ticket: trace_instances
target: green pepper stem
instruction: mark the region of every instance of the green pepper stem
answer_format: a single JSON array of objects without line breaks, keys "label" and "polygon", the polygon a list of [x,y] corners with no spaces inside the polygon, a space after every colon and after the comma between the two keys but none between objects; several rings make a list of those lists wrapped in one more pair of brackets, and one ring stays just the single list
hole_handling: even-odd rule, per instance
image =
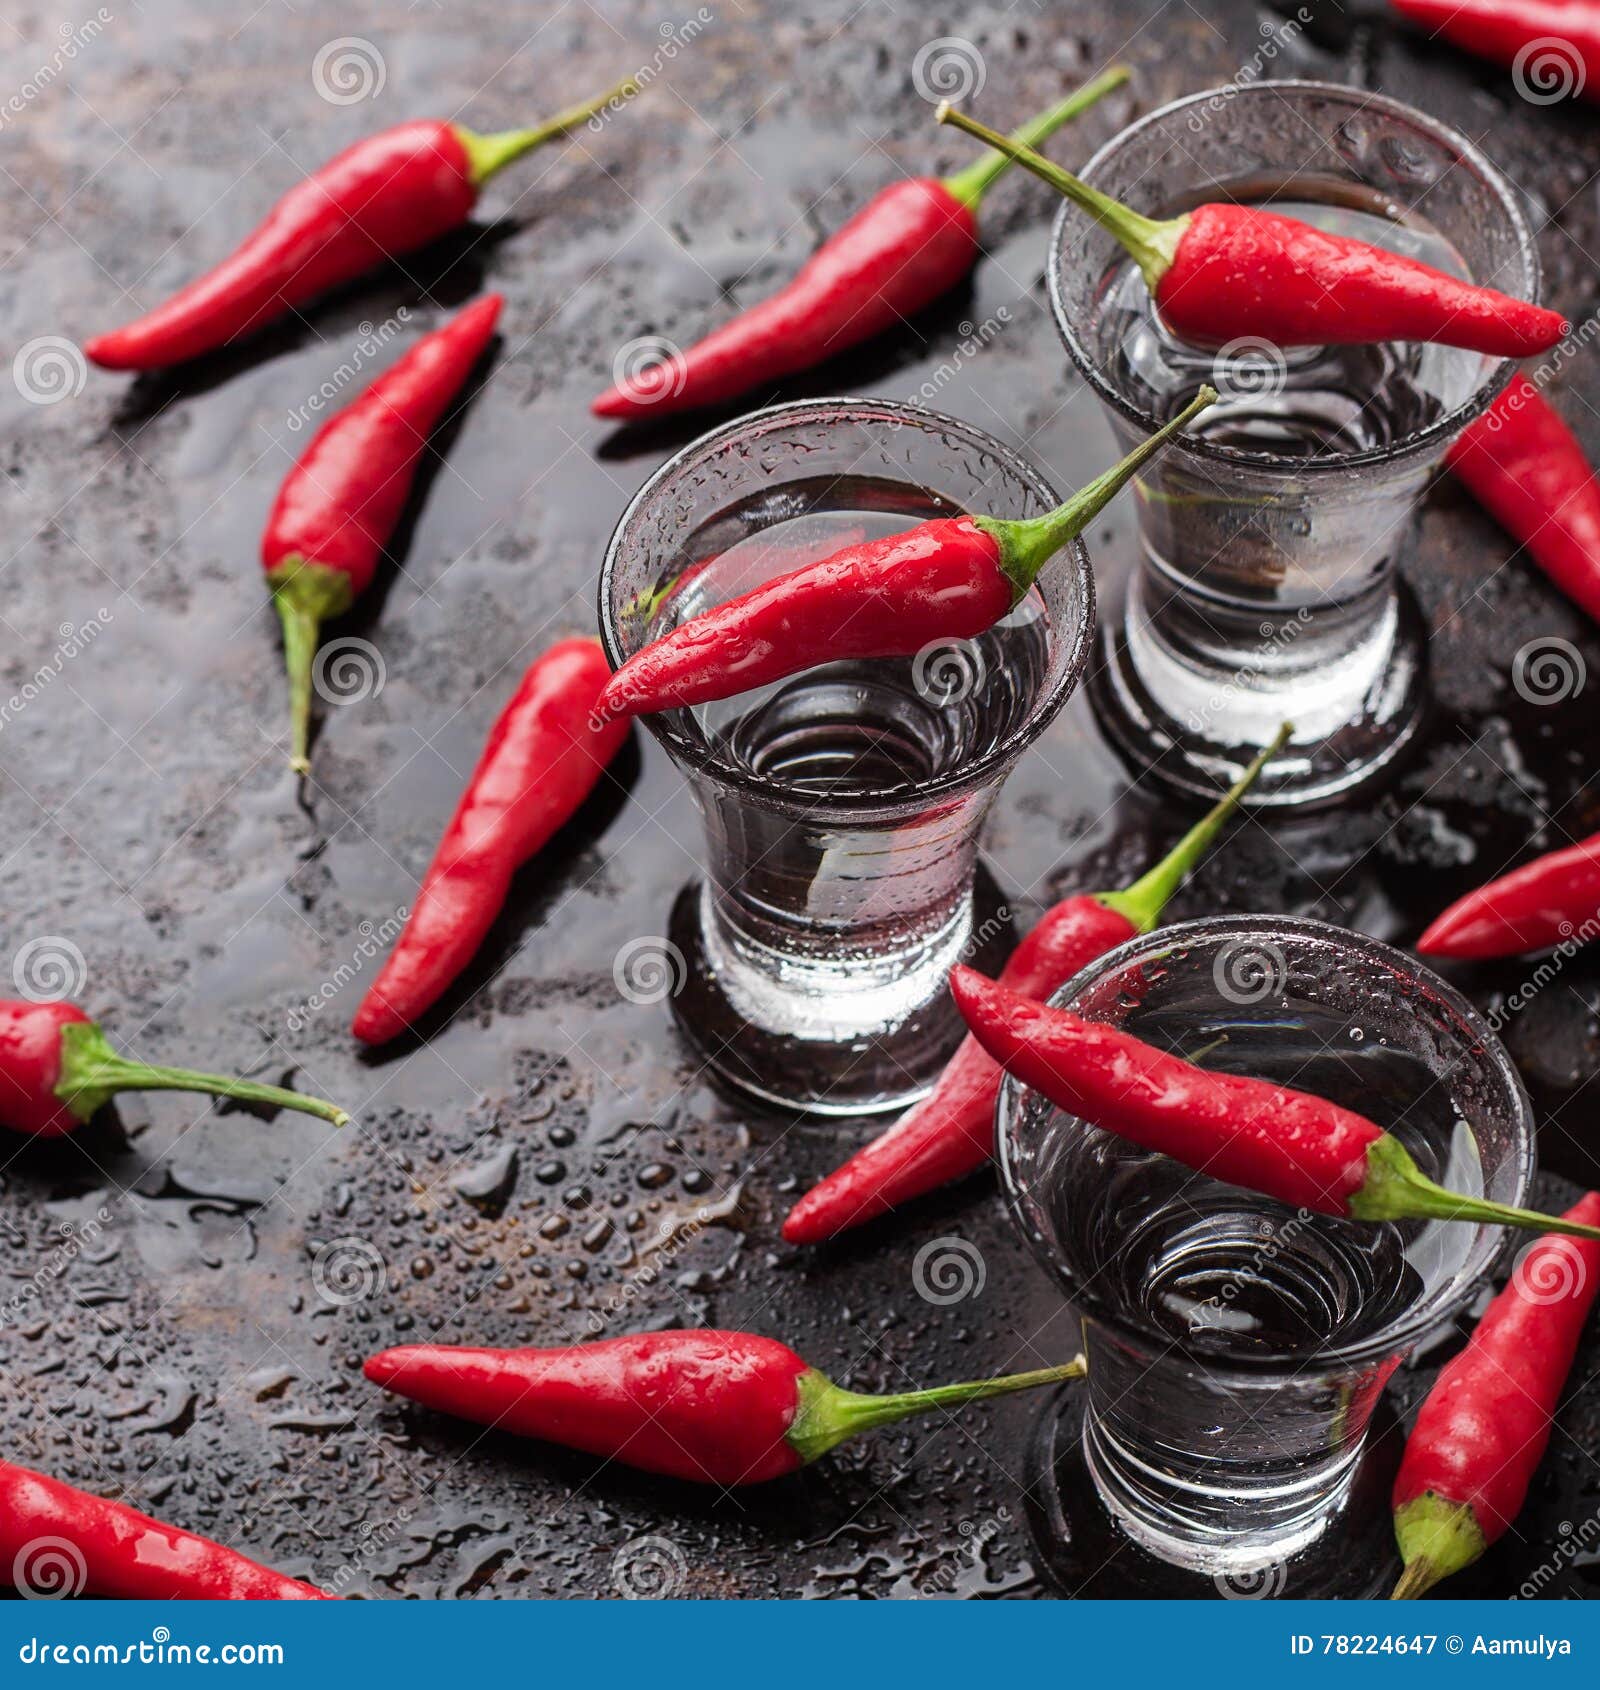
[{"label": "green pepper stem", "polygon": [[1487,1551],[1487,1541],[1471,1506],[1452,1502],[1427,1490],[1395,1510],[1395,1531],[1405,1569],[1392,1594],[1391,1600],[1411,1600],[1420,1597],[1440,1581],[1474,1563]]},{"label": "green pepper stem", "polygon": [[529,151],[572,130],[593,117],[611,102],[625,100],[640,92],[642,86],[635,77],[630,76],[598,96],[574,106],[535,126],[486,134],[477,133],[460,125],[451,125],[467,154],[470,178],[474,186],[479,188],[501,169]]},{"label": "green pepper stem", "polygon": [[1497,1224],[1523,1229],[1600,1241],[1600,1228],[1443,1189],[1425,1175],[1399,1141],[1386,1131],[1366,1148],[1367,1174],[1361,1186],[1346,1202],[1351,1217],[1364,1220],[1435,1219]]},{"label": "green pepper stem", "polygon": [[[1127,66],[1112,67],[1014,132],[1010,138],[1014,145],[1034,149],[1062,126],[1129,80],[1131,73]],[[945,189],[969,208],[975,210],[985,192],[1016,160],[997,151],[993,156],[982,159],[965,170],[943,179]]]},{"label": "green pepper stem", "polygon": [[1190,222],[1187,216],[1169,220],[1150,219],[1100,191],[1046,159],[1032,149],[954,110],[947,100],[937,107],[937,121],[963,130],[1030,171],[1077,204],[1121,244],[1138,265],[1151,295],[1155,296]]},{"label": "green pepper stem", "polygon": [[342,571],[292,555],[269,572],[267,577],[282,624],[291,713],[291,768],[301,775],[309,772],[309,741],[313,667],[322,621],[348,611],[355,595],[349,575]]},{"label": "green pepper stem", "polygon": [[1168,902],[1209,847],[1267,762],[1281,750],[1293,733],[1293,725],[1285,721],[1272,741],[1252,759],[1233,786],[1183,837],[1164,858],[1140,878],[1123,890],[1098,894],[1098,901],[1129,921],[1138,933],[1147,933],[1157,925]]},{"label": "green pepper stem", "polygon": [[1062,547],[1082,532],[1144,464],[1161,452],[1192,419],[1216,400],[1217,392],[1209,386],[1202,386],[1186,409],[1146,439],[1116,465],[1079,490],[1071,499],[1041,517],[1026,519],[973,518],[975,525],[992,536],[999,546],[1001,568],[1012,585],[1013,605],[1024,597],[1043,566]]},{"label": "green pepper stem", "polygon": [[880,1396],[853,1392],[837,1386],[822,1373],[809,1369],[797,1378],[798,1406],[785,1438],[807,1464],[856,1433],[935,1410],[1083,1377],[1087,1367],[1081,1354],[1064,1365],[981,1381],[959,1383],[916,1392]]},{"label": "green pepper stem", "polygon": [[166,1090],[198,1092],[295,1110],[344,1126],[350,1115],[332,1103],[283,1088],[184,1069],[148,1065],[120,1057],[95,1023],[69,1023],[61,1028],[60,1075],[54,1091],[80,1121],[86,1121],[119,1091]]}]

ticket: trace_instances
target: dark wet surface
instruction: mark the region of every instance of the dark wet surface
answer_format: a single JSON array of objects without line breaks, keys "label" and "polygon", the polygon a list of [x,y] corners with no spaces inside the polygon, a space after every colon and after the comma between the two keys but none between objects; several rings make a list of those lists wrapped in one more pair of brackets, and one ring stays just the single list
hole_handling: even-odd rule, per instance
[{"label": "dark wet surface", "polygon": [[[1134,110],[1236,75],[1272,14],[1245,4],[913,8],[824,0],[804,8],[727,5],[662,68],[661,84],[604,129],[518,165],[485,195],[486,225],[174,378],[91,377],[75,398],[35,407],[0,380],[6,446],[0,700],[54,669],[0,728],[0,952],[59,935],[86,959],[82,1001],[130,1053],[284,1080],[360,1111],[342,1136],[307,1118],[207,1112],[185,1097],[134,1098],[66,1144],[10,1146],[1,1165],[0,1449],[222,1539],[325,1585],[382,1596],[615,1594],[620,1552],[648,1537],[688,1594],[1037,1596],[1016,1485],[1032,1404],[1017,1401],[847,1447],[810,1475],[720,1499],[382,1403],[359,1377],[365,1352],[419,1336],[516,1345],[681,1322],[766,1330],[858,1389],[891,1387],[1065,1358],[1072,1322],[1011,1237],[987,1178],[814,1253],[777,1242],[784,1208],[850,1144],[851,1129],[798,1127],[719,1097],[698,1074],[664,1007],[619,997],[611,962],[629,939],[660,933],[699,844],[688,795],[652,742],[640,740],[580,819],[527,874],[485,953],[421,1044],[362,1058],[344,1032],[384,923],[407,901],[488,725],[537,647],[590,625],[598,555],[628,495],[702,420],[624,436],[586,415],[620,344],[647,332],[688,340],[790,273],[816,241],[894,174],[967,163],[966,143],[935,130],[908,68],[936,33],[975,41],[989,68],[981,115],[1013,120],[1116,55],[1139,74],[1059,148],[1083,157]],[[222,253],[299,174],[374,125],[428,112],[509,126],[649,61],[678,13],[640,5],[354,9],[337,26],[381,48],[387,83],[376,100],[330,106],[310,84],[328,14],[147,2],[84,45],[6,130],[2,289],[10,342],[90,335]],[[1600,642],[1455,490],[1437,490],[1408,574],[1433,627],[1435,718],[1390,790],[1314,820],[1241,827],[1172,911],[1293,910],[1404,943],[1447,898],[1517,859],[1600,827],[1588,691],[1551,707],[1524,703],[1508,679],[1518,649],[1555,635],[1596,667]],[[287,419],[399,307],[412,312],[394,347],[490,282],[509,296],[496,362],[431,475],[376,590],[342,629],[382,655],[382,691],[328,714],[303,802],[280,754],[286,714],[277,630],[254,561],[264,512],[305,433]],[[1060,350],[1041,297],[1049,196],[1018,180],[991,195],[975,282],[897,336],[777,393],[920,396],[1029,451],[1064,488],[1104,465],[1110,438]],[[1524,105],[1498,72],[1362,23],[1291,42],[1270,67],[1395,91],[1478,137],[1533,196],[1550,301],[1578,320],[1593,310],[1600,135],[1586,113]],[[1078,697],[1016,772],[994,816],[987,862],[1019,908],[1132,878],[1187,819],[1171,801],[1129,788]],[[1540,1107],[1546,1169],[1592,1181],[1600,1164],[1600,949],[1570,959],[1510,1017],[1506,1036]],[[1547,1466],[1510,1541],[1456,1590],[1508,1594],[1600,1509],[1600,1340],[1591,1336]],[[977,1297],[932,1307],[912,1285],[917,1250],[955,1233],[977,1245],[987,1272]],[[1570,360],[1552,391],[1595,449],[1600,381],[1591,353]],[[58,18],[15,8],[7,87],[50,56]],[[1123,500],[1091,545],[1107,590],[1125,567],[1132,513]],[[1531,974],[1512,964],[1460,977],[1491,1008]],[[955,358],[964,334],[1005,308],[1011,321],[976,357]],[[1545,1594],[1594,1595],[1597,1569],[1562,1565]],[[58,664],[57,644],[98,616],[101,630]]]}]

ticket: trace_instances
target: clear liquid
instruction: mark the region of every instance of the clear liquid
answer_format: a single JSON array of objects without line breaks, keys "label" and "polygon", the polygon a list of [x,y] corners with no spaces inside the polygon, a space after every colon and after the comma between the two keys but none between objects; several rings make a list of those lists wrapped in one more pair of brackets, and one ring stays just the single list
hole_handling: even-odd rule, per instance
[{"label": "clear liquid", "polygon": [[[1203,381],[1218,387],[1220,400],[1196,421],[1194,432],[1223,446],[1284,456],[1314,457],[1383,448],[1418,432],[1466,401],[1480,382],[1487,361],[1478,353],[1426,343],[1395,342],[1361,346],[1284,349],[1244,344],[1228,356],[1178,340],[1160,319],[1137,267],[1130,260],[1114,272],[1100,305],[1100,338],[1114,383],[1134,402],[1166,420],[1180,411]],[[1289,199],[1272,201],[1272,210],[1335,233],[1403,254],[1454,276],[1469,277],[1463,258],[1434,230],[1393,221],[1375,209]]]}]

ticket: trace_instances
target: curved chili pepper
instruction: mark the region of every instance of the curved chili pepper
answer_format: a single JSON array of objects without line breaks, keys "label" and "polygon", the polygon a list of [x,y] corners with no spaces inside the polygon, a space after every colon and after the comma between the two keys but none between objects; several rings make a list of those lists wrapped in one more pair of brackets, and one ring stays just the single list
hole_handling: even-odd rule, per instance
[{"label": "curved chili pepper", "polygon": [[1477,960],[1524,954],[1591,938],[1600,930],[1600,833],[1571,846],[1551,852],[1461,897],[1431,923],[1415,946],[1424,955]]},{"label": "curved chili pepper", "polygon": [[938,119],[972,134],[1052,185],[1098,222],[1132,256],[1167,324],[1192,343],[1222,344],[1246,334],[1282,347],[1398,341],[1436,342],[1502,357],[1524,357],[1550,348],[1569,328],[1558,313],[1458,279],[1423,263],[1258,207],[1209,202],[1174,220],[1154,220],[1109,197],[1024,147],[952,110],[947,101],[938,107]]},{"label": "curved chili pepper", "polygon": [[[825,1240],[970,1173],[987,1163],[993,1154],[995,1108],[1003,1071],[973,1035],[967,1034],[930,1093],[881,1135],[806,1193],[787,1215],[781,1233],[789,1243],[810,1244]],[[1292,730],[1286,723],[1272,743],[1260,752],[1229,791],[1154,868],[1124,890],[1071,896],[1055,904],[1019,943],[1000,974],[1000,983],[1031,998],[1047,999],[1096,958],[1156,926],[1167,903],[1208,848],[1266,762],[1282,747]]]},{"label": "curved chili pepper", "polygon": [[1589,0],[1425,0],[1389,0],[1395,12],[1466,51],[1510,67],[1520,67],[1532,90],[1550,100],[1568,92],[1600,100],[1600,10]]},{"label": "curved chili pepper", "polygon": [[1325,1099],[1255,1078],[1204,1070],[1108,1026],[1036,1002],[960,965],[951,974],[952,993],[969,1027],[995,1060],[1017,1079],[1083,1120],[1222,1182],[1320,1213],[1365,1221],[1429,1218],[1506,1225],[1600,1239],[1600,1229],[1445,1190],[1424,1175],[1399,1140],[1363,1116]]},{"label": "curved chili pepper", "polygon": [[1042,567],[1085,528],[1129,479],[1216,397],[1214,389],[1203,388],[1188,408],[1062,505],[1038,518],[1013,520],[967,515],[924,522],[900,533],[850,546],[782,575],[691,619],[633,655],[613,674],[600,703],[603,711],[619,715],[642,714],[725,698],[836,659],[912,656],[933,642],[977,636],[1005,615],[1025,596]]},{"label": "curved chili pepper", "polygon": [[1461,434],[1446,453],[1445,464],[1486,511],[1521,545],[1555,585],[1593,618],[1600,622],[1600,483],[1577,437],[1527,378],[1518,374],[1488,410]]},{"label": "curved chili pepper", "polygon": [[[1582,1330],[1600,1287],[1600,1246],[1563,1237],[1544,1237],[1521,1257],[1509,1283],[1492,1301],[1463,1350],[1442,1371],[1423,1404],[1403,1456],[1392,1495],[1396,1532],[1405,1571],[1393,1594],[1396,1599],[1413,1599],[1478,1559],[1506,1530],[1521,1508],[1550,1438],[1552,1419],[1575,1358]],[[1600,1226],[1600,1194],[1591,1192],[1565,1214],[1568,1221]]]},{"label": "curved chili pepper", "polygon": [[322,621],[346,612],[372,580],[380,556],[403,511],[428,438],[462,388],[492,337],[504,299],[491,293],[483,296],[415,345],[353,401],[322,426],[280,488],[263,534],[261,560],[282,623],[291,702],[293,769],[307,773],[313,663]]},{"label": "curved chili pepper", "polygon": [[547,843],[589,794],[627,736],[627,723],[597,717],[596,706],[610,669],[596,640],[582,637],[559,642],[529,666],[517,690],[496,721],[473,774],[438,847],[397,944],[359,1008],[352,1024],[353,1036],[370,1045],[386,1042],[411,1027],[439,998],[472,958],[505,902],[514,873]]},{"label": "curved chili pepper", "polygon": [[150,1066],[117,1055],[100,1028],[75,1005],[62,1001],[0,1000],[0,1126],[30,1136],[50,1138],[68,1135],[119,1092],[159,1090],[191,1091],[300,1111],[343,1126],[349,1114],[329,1102],[275,1086],[177,1068]]},{"label": "curved chili pepper", "polygon": [[367,1359],[364,1370],[369,1381],[436,1410],[507,1432],[558,1444],[650,1472],[727,1487],[763,1482],[793,1472],[857,1433],[924,1413],[1083,1376],[1083,1361],[1000,1378],[887,1396],[866,1395],[840,1388],[778,1341],[744,1333],[715,1330],[673,1330],[612,1338],[570,1348],[506,1350],[416,1344],[389,1350]]},{"label": "curved chili pepper", "polygon": [[272,1570],[209,1539],[157,1521],[137,1511],[10,1462],[0,1461],[0,1576],[31,1595],[58,1596],[81,1595],[128,1599],[327,1600],[322,1591]]},{"label": "curved chili pepper", "polygon": [[638,89],[632,80],[532,128],[482,135],[452,123],[419,120],[388,129],[354,144],[288,192],[253,234],[230,257],[151,312],[84,345],[86,357],[111,370],[148,370],[183,362],[253,332],[288,311],[369,270],[384,259],[416,249],[466,222],[487,179],[523,153],[580,125],[608,103]]}]

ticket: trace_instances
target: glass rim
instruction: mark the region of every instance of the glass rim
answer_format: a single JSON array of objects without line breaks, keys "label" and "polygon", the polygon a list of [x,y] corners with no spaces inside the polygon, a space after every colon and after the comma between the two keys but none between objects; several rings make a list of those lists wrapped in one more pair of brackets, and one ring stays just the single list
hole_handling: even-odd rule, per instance
[{"label": "glass rim", "polygon": [[[1374,108],[1425,132],[1473,167],[1500,202],[1528,272],[1531,304],[1540,302],[1542,274],[1537,244],[1524,216],[1516,187],[1479,147],[1458,130],[1393,97],[1311,79],[1284,79],[1212,88],[1174,100],[1133,121],[1102,145],[1078,174],[1088,183],[1124,143],[1171,115],[1220,98],[1230,103],[1269,94],[1315,93],[1364,110]],[[1519,367],[1520,360],[1502,359],[1492,363],[1471,395],[1448,413],[1402,439],[1352,452],[1306,457],[1223,445],[1186,432],[1173,448],[1236,469],[1282,469],[1300,475],[1344,471],[1400,460],[1444,445],[1492,405]],[[1131,401],[1106,377],[1079,338],[1066,303],[1065,255],[1070,216],[1083,214],[1069,201],[1063,201],[1052,226],[1046,282],[1056,329],[1080,373],[1106,405],[1148,435],[1165,421]]]},{"label": "glass rim", "polygon": [[[1231,1358],[1220,1357],[1129,1316],[1085,1287],[1065,1267],[1061,1251],[1048,1249],[1032,1228],[1014,1163],[1008,1124],[1017,1120],[1024,1085],[1004,1072],[996,1109],[996,1155],[999,1184],[1010,1219],[1053,1282],[1065,1289],[1074,1312],[1143,1350],[1155,1346],[1214,1377],[1256,1382],[1304,1374],[1337,1375],[1402,1353],[1465,1306],[1512,1241],[1504,1229],[1459,1270],[1450,1289],[1431,1303],[1419,1303],[1366,1339],[1314,1351]],[[1063,1007],[1101,978],[1156,951],[1200,939],[1248,936],[1271,940],[1285,936],[1324,943],[1387,966],[1419,983],[1464,1026],[1513,1099],[1522,1130],[1516,1154],[1515,1189],[1507,1200],[1516,1206],[1526,1203],[1536,1166],[1536,1125],[1528,1093],[1504,1045],[1479,1011],[1457,990],[1416,959],[1373,937],[1312,918],[1247,914],[1194,919],[1137,935],[1088,964],[1048,999],[1051,1007]],[[1496,1229],[1491,1222],[1478,1223],[1479,1239]]]},{"label": "glass rim", "polygon": [[[1045,568],[1071,567],[1083,611],[1075,629],[1054,631],[1066,646],[1060,675],[1014,730],[976,759],[935,778],[856,792],[844,800],[822,794],[789,794],[769,780],[723,763],[710,749],[676,728],[677,711],[651,714],[640,719],[674,760],[767,808],[802,818],[843,817],[862,819],[957,796],[984,785],[1036,741],[1076,690],[1089,661],[1096,625],[1095,579],[1082,537],[1074,539]],[[597,620],[602,648],[614,672],[625,658],[612,611],[612,587],[626,535],[642,507],[688,468],[729,441],[795,420],[869,420],[875,415],[896,426],[935,427],[981,447],[1048,509],[1062,501],[1040,468],[968,420],[901,401],[853,396],[832,396],[788,402],[745,413],[694,438],[660,465],[627,503],[609,538],[599,574]]]}]

